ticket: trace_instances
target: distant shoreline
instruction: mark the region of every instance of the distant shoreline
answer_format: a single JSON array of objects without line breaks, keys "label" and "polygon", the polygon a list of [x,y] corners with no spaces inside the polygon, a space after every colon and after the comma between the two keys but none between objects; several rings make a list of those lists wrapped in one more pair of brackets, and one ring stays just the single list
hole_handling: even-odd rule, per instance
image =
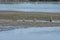
[{"label": "distant shoreline", "polygon": [[0,4],[15,4],[26,3],[38,4],[60,4],[60,1],[56,1],[58,2],[54,1],[46,1],[48,2],[44,1],[46,2],[40,1],[42,2],[37,1],[39,2],[0,2]]}]

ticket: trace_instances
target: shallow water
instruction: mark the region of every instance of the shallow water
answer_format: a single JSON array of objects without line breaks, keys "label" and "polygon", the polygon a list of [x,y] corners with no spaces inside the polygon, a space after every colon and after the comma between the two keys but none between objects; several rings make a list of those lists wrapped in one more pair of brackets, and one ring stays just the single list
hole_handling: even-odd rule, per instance
[{"label": "shallow water", "polygon": [[12,11],[19,11],[32,12],[56,12],[60,13],[60,4],[37,4],[27,3],[29,4],[25,3],[20,3],[22,4],[0,4],[0,10],[4,10],[7,11],[5,10]]},{"label": "shallow water", "polygon": [[0,40],[60,40],[60,27],[28,27],[30,28],[26,28],[20,29],[22,28],[13,30],[9,31],[6,31],[0,32]]}]

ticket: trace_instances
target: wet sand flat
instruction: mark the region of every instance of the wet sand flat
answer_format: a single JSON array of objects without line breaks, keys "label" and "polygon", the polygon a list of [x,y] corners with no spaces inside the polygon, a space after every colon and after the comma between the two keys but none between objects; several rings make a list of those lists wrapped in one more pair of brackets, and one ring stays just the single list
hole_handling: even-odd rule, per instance
[{"label": "wet sand flat", "polygon": [[60,23],[47,22],[17,22],[15,21],[20,19],[21,20],[48,20],[49,21],[52,16],[52,20],[60,20],[60,13],[53,13],[49,12],[51,13],[45,12],[24,12],[12,11],[0,11],[0,20],[14,20],[11,22],[0,22],[0,25],[7,25],[20,26],[24,26],[22,25],[27,26],[60,26]]},{"label": "wet sand flat", "polygon": [[43,20],[49,20],[51,16],[53,19],[54,20],[60,20],[60,13],[52,13],[44,12],[46,13],[42,12],[23,12],[11,11],[6,12],[8,11],[0,11],[0,19],[10,19],[14,20],[21,19],[27,19],[27,20],[31,19],[34,20],[32,19]]}]

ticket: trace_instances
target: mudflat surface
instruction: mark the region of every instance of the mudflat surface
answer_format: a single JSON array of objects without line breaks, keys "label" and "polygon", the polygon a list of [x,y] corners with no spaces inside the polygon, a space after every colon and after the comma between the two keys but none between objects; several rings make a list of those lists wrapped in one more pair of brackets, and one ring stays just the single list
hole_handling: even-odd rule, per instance
[{"label": "mudflat surface", "polygon": [[60,13],[54,13],[42,12],[24,12],[12,11],[7,11],[9,12],[5,11],[0,11],[0,19],[10,19],[14,20],[21,19],[28,19],[26,20],[30,19],[34,20],[32,19],[43,20],[48,20],[52,17],[53,20],[60,20]]},{"label": "mudflat surface", "polygon": [[0,20],[14,20],[9,22],[4,21],[6,22],[0,21],[0,25],[10,25],[19,26],[17,25],[21,26],[25,25],[23,26],[27,25],[30,26],[28,25],[33,26],[60,26],[60,23],[47,22],[23,22],[25,21],[21,22],[17,22],[16,20],[45,20],[49,21],[52,16],[52,20],[60,20],[60,13],[54,13],[42,12],[24,12],[12,11],[0,11]]}]

